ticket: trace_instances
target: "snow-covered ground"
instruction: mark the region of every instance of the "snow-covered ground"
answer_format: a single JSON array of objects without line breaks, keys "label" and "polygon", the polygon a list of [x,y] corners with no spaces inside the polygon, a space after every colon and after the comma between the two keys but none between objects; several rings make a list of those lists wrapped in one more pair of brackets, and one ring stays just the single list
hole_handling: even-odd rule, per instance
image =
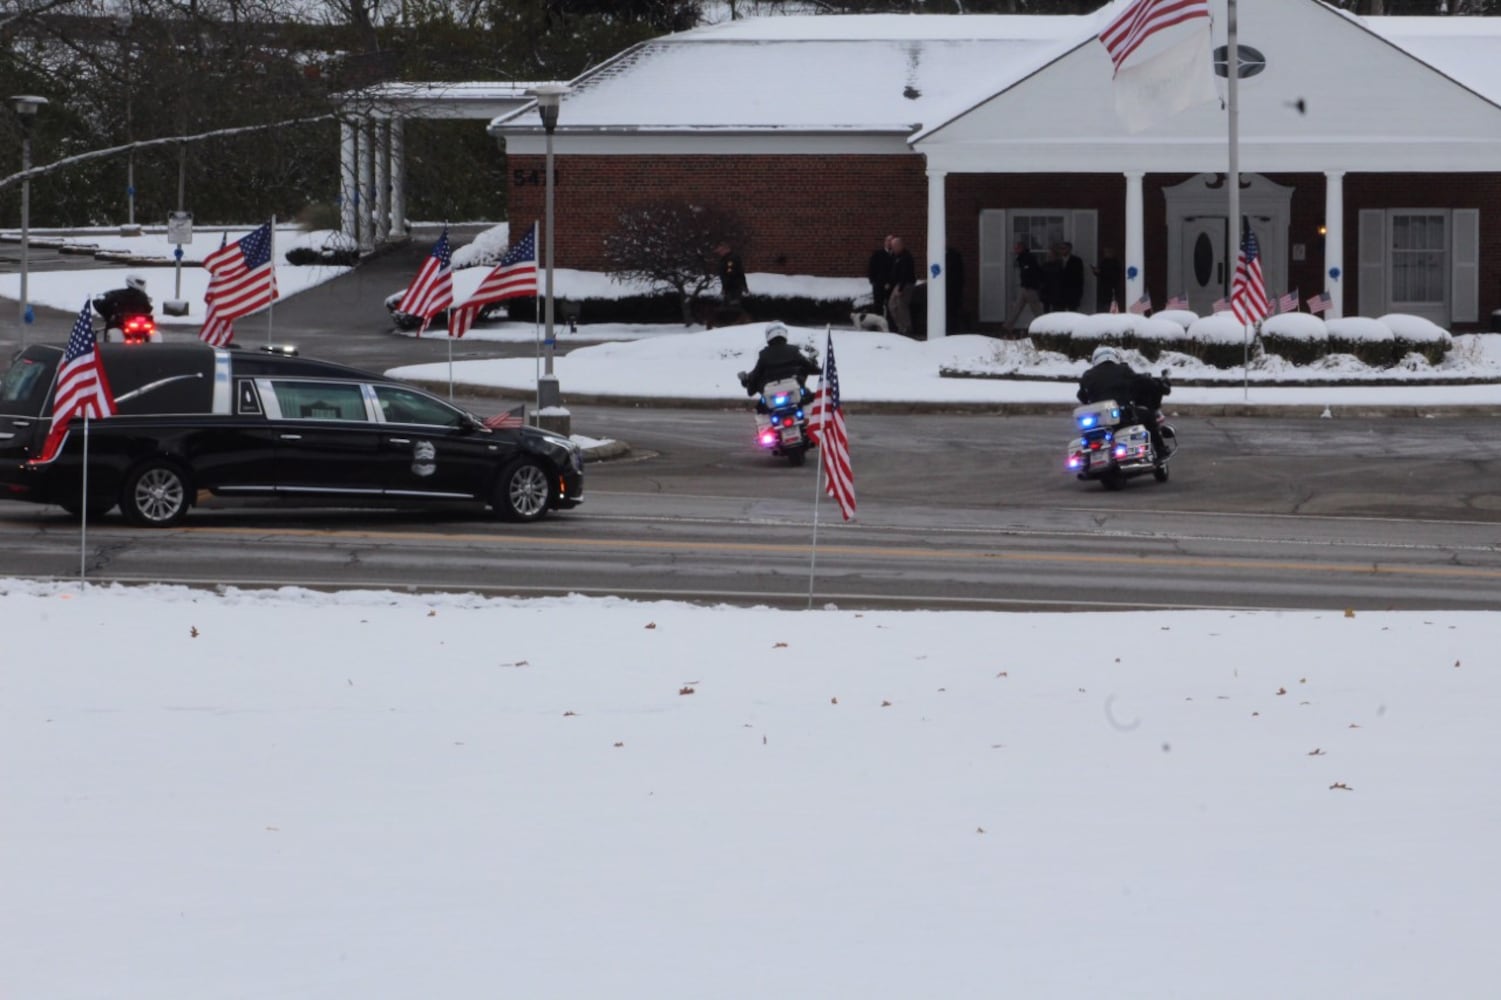
[{"label": "snow-covered ground", "polygon": [[1493,933],[1501,903],[1490,876],[1501,828],[1494,614],[1150,612],[1090,615],[739,610],[578,598],[521,601],[365,592],[204,592],[0,582],[6,654],[0,667],[0,749],[5,785],[0,960],[7,997],[61,1000],[104,997],[410,1000],[414,997],[828,998],[1477,997],[1494,993]]}]

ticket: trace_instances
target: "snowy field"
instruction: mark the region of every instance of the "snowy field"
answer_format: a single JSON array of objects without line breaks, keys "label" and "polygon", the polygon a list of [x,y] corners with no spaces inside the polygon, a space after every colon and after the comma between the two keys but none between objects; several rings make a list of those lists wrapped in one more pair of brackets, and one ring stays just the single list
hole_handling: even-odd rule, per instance
[{"label": "snowy field", "polygon": [[576,598],[520,601],[450,597],[58,586],[0,581],[6,635],[0,729],[6,798],[0,955],[8,997],[60,1000],[105,997],[295,997],[306,1000],[514,997],[736,998],[1477,997],[1493,992],[1492,933],[1501,905],[1488,876],[1501,826],[1494,615],[1447,613],[1140,613],[1103,615],[739,610]]}]

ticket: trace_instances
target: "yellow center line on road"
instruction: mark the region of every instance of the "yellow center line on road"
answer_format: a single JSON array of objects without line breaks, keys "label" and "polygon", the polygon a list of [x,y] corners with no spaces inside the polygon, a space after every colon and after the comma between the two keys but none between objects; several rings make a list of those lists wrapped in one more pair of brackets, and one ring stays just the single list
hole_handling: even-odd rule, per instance
[{"label": "yellow center line on road", "polygon": [[[857,546],[822,543],[818,548],[820,555],[913,560],[972,561],[1174,569],[1243,570],[1489,580],[1501,580],[1501,568],[1453,566],[1413,566],[1398,564],[1239,559],[1178,556],[935,549],[909,546]],[[535,535],[419,532],[413,531],[379,532],[338,529],[285,529],[185,527],[182,532],[259,537],[276,536],[338,540],[453,542],[538,548],[783,555],[805,555],[810,545],[790,543],[541,537]]]}]

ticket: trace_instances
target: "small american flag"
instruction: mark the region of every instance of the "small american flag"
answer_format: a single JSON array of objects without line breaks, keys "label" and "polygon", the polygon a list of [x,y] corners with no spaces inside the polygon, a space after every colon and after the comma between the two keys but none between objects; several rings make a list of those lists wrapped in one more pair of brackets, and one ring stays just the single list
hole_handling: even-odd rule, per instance
[{"label": "small american flag", "polygon": [[1298,290],[1295,289],[1280,296],[1278,300],[1278,313],[1295,312],[1299,310],[1299,305],[1300,299]]},{"label": "small american flag", "polygon": [[1143,315],[1152,310],[1153,306],[1149,293],[1144,293],[1139,299],[1132,303],[1128,310],[1131,314]]},{"label": "small american flag", "polygon": [[52,461],[56,456],[66,435],[70,421],[78,416],[101,418],[117,413],[114,398],[97,349],[92,323],[90,303],[86,300],[71,332],[56,377],[53,394],[53,410],[52,423],[39,456],[30,462],[34,465]]},{"label": "small american flag", "polygon": [[824,370],[809,415],[809,434],[820,447],[822,465],[825,477],[825,492],[837,502],[845,521],[854,517],[856,505],[849,443],[840,400],[840,388],[830,331],[827,341]]},{"label": "small american flag", "polygon": [[[233,243],[221,243],[221,248],[206,257],[203,264],[211,276],[206,298],[213,312],[226,323],[268,306],[279,297],[272,257],[273,236],[271,224],[267,223]],[[210,339],[200,332],[201,339]]]},{"label": "small american flag", "polygon": [[1166,28],[1198,18],[1210,18],[1210,13],[1207,0],[1136,0],[1108,25],[1098,37],[1107,50],[1117,74],[1129,57],[1152,35]]},{"label": "small american flag", "polygon": [[451,337],[463,337],[472,326],[483,306],[502,300],[537,295],[536,227],[534,222],[522,239],[509,247],[499,263],[486,277],[463,305],[450,311],[448,331]]},{"label": "small american flag", "polygon": [[412,282],[404,292],[397,309],[404,314],[421,318],[422,322],[419,334],[425,331],[432,317],[452,305],[453,297],[451,250],[446,225],[437,242]]},{"label": "small american flag", "polygon": [[1108,312],[1113,315],[1119,313],[1119,306],[1117,301],[1112,297]]},{"label": "small american flag", "polygon": [[1168,300],[1165,308],[1169,310],[1187,310],[1189,307],[1189,302],[1186,297],[1180,296],[1171,296]]},{"label": "small american flag", "polygon": [[1211,307],[1212,313],[1216,314],[1230,311],[1230,303],[1228,299],[1221,298],[1215,301]]},{"label": "small american flag", "polygon": [[484,426],[491,429],[499,429],[518,428],[525,425],[525,404],[521,404],[503,413],[483,419]]},{"label": "small american flag", "polygon": [[1253,324],[1267,316],[1272,309],[1267,297],[1261,266],[1259,243],[1253,230],[1247,226],[1242,240],[1234,274],[1230,299],[1231,309],[1239,322],[1245,325]]},{"label": "small american flag", "polygon": [[1332,307],[1332,297],[1326,292],[1319,293],[1307,299],[1307,304],[1310,312],[1317,314],[1321,314]]}]

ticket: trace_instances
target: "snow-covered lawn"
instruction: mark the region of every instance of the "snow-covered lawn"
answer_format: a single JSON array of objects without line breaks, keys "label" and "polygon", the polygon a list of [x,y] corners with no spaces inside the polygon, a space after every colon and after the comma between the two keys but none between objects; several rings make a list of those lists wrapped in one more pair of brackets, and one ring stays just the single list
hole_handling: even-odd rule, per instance
[{"label": "snow-covered lawn", "polygon": [[120,589],[3,581],[0,734],[6,806],[0,857],[0,960],[7,996],[61,1000],[103,997],[410,1000],[414,997],[830,998],[1477,997],[1493,993],[1493,932],[1501,906],[1489,876],[1501,827],[1494,614],[1149,612],[1093,615],[738,610],[577,598],[523,601],[299,591],[206,593],[159,587]]}]

